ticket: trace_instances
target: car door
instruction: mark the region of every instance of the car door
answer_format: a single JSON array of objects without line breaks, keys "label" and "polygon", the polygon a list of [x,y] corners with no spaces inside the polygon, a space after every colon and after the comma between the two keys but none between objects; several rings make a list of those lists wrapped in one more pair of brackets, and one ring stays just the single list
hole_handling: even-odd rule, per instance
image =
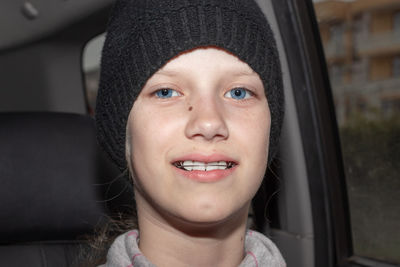
[{"label": "car door", "polygon": [[[399,62],[398,32],[400,3],[396,1],[370,1],[366,0],[342,1],[315,1],[286,0],[272,2],[282,44],[281,56],[285,72],[287,111],[285,132],[282,147],[283,190],[278,199],[287,206],[279,209],[278,237],[276,242],[283,243],[282,249],[290,266],[400,266],[400,240],[398,226],[400,222],[399,194],[400,184],[399,168],[400,142],[399,122],[400,118],[399,99],[400,93],[398,76]],[[298,145],[302,149],[291,162],[295,149],[286,148],[295,142],[291,136],[297,123],[301,140]],[[307,256],[298,254],[304,246],[299,245],[297,252],[292,247],[296,240],[311,240],[312,249]],[[301,179],[301,172],[290,170],[300,165],[303,172],[302,183],[308,188],[296,187],[294,180]],[[309,233],[294,228],[308,221],[313,227]],[[284,239],[292,240],[289,246]],[[292,96],[294,104],[290,103]],[[295,109],[292,115],[291,108]]]}]

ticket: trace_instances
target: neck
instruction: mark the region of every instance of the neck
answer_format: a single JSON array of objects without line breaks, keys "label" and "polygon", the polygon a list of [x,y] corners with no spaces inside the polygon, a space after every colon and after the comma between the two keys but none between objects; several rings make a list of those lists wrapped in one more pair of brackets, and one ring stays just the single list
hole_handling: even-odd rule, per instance
[{"label": "neck", "polygon": [[244,257],[244,248],[247,214],[249,205],[247,205],[235,215],[223,222],[212,224],[191,224],[186,222],[178,221],[172,222],[164,219],[156,218],[145,209],[138,208],[138,212],[140,235],[139,247],[142,253],[154,264],[159,267],[202,266],[220,266],[227,267],[238,266]]}]

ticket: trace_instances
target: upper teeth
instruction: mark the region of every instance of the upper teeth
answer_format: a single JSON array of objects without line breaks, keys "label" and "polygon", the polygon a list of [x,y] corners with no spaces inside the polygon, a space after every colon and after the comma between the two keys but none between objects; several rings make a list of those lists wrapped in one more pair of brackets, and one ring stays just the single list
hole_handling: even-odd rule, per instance
[{"label": "upper teeth", "polygon": [[220,161],[212,162],[204,163],[206,162],[192,161],[182,161],[180,162],[176,162],[175,165],[179,168],[189,171],[195,170],[208,171],[221,169],[222,170],[232,167],[234,163],[232,162]]}]

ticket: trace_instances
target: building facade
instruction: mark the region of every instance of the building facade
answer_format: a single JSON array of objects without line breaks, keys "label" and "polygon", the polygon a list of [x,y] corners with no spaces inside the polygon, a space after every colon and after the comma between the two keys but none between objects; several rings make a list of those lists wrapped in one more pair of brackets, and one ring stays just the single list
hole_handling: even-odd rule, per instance
[{"label": "building facade", "polygon": [[336,108],[339,125],[345,123],[355,113],[372,119],[376,116],[392,116],[400,111],[400,0],[359,0],[349,1],[328,0],[316,3],[315,7],[329,72]]}]

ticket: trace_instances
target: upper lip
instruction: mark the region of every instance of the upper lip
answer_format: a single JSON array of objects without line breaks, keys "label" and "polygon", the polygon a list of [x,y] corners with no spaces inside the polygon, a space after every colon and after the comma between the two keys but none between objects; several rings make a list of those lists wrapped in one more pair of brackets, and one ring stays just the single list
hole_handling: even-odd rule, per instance
[{"label": "upper lip", "polygon": [[208,155],[203,154],[193,153],[194,154],[189,154],[173,159],[172,163],[188,161],[195,161],[207,163],[212,162],[216,162],[220,161],[231,162],[238,164],[237,160],[234,159],[225,155],[216,153]]}]

